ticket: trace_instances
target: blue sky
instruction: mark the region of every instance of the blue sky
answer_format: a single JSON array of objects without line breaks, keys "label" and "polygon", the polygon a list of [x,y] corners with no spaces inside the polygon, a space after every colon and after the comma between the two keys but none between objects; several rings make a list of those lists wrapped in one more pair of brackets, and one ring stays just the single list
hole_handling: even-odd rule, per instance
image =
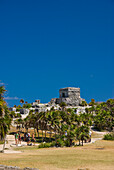
[{"label": "blue sky", "polygon": [[97,101],[105,101],[110,98],[114,98],[114,69],[113,67],[114,59],[114,1],[112,0],[70,0],[41,0],[43,1],[36,0],[32,1],[28,0],[22,0],[18,1],[12,0],[0,0],[0,79],[2,83],[4,83],[7,90],[7,101],[10,106],[16,104],[18,105],[21,98],[28,102],[32,102],[36,99],[40,99],[43,102],[48,102],[52,98],[59,97],[59,89],[65,87],[80,87],[81,97],[85,99],[89,103],[92,97]]}]

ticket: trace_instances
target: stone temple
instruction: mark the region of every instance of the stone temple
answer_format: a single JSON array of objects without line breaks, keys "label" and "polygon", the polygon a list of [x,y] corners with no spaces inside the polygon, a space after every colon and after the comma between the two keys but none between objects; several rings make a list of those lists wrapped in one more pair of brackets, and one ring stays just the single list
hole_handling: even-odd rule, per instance
[{"label": "stone temple", "polygon": [[61,88],[59,91],[59,98],[52,99],[52,102],[56,102],[54,103],[59,104],[62,102],[65,102],[67,105],[72,106],[79,106],[79,104],[83,101],[81,100],[85,100],[80,97],[80,88],[71,87],[67,87],[65,88]]}]

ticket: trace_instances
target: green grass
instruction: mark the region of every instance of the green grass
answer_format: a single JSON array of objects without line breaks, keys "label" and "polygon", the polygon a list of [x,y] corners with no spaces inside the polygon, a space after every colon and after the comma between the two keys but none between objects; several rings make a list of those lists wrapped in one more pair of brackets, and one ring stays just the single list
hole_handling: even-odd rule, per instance
[{"label": "green grass", "polygon": [[33,146],[27,147],[29,146],[17,148],[15,149],[23,151],[22,153],[16,154],[0,154],[0,164],[15,166],[18,166],[22,168],[27,167],[38,168],[41,170],[62,170],[60,169],[67,170],[75,170],[87,168],[89,170],[112,170],[114,166],[114,142],[112,141],[107,141],[101,140],[103,141],[98,141],[93,144],[90,144],[85,146],[64,148],[49,148],[37,149],[37,146]]}]

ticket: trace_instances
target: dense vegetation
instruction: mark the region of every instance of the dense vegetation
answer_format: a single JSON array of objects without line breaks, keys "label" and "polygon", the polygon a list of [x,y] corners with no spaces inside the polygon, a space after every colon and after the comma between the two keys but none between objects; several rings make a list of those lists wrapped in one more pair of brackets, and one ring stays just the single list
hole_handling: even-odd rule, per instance
[{"label": "dense vegetation", "polygon": [[99,104],[95,105],[92,106],[88,111],[88,113],[92,113],[93,115],[93,120],[95,128],[96,128],[101,131],[101,130],[105,130],[112,131],[114,126],[114,99],[111,99],[107,100],[107,102],[103,102]]},{"label": "dense vegetation", "polygon": [[114,131],[113,133],[109,133],[103,136],[105,137],[102,139],[107,140],[114,140]]},{"label": "dense vegetation", "polygon": [[[64,109],[64,112],[63,109],[60,111],[56,110],[52,111],[36,113],[35,114],[31,112],[30,113],[25,119],[18,122],[18,124],[22,124],[26,129],[26,131],[29,127],[33,127],[36,132],[37,130],[38,137],[39,135],[39,130],[42,130],[42,141],[45,141],[46,137],[47,131],[50,131],[50,142],[51,140],[52,134],[54,134],[55,140],[58,145],[72,146],[74,140],[79,140],[79,145],[81,140],[83,146],[83,141],[89,139],[89,127],[91,124],[91,118],[88,117],[86,120],[86,117],[90,115],[84,114],[82,114],[78,116],[74,111],[73,109]],[[43,134],[45,130],[45,138]]]},{"label": "dense vegetation", "polygon": [[[114,99],[110,99],[106,101],[108,102],[103,102],[99,104],[95,103],[95,101],[93,98],[89,104],[91,107],[85,109],[85,113],[81,113],[78,115],[75,113],[76,109],[66,108],[66,104],[61,102],[60,106],[60,110],[54,110],[54,108],[53,107],[50,111],[42,112],[35,112],[31,110],[29,114],[24,120],[22,119],[21,118],[20,114],[16,115],[15,112],[9,112],[8,108],[5,101],[3,97],[5,92],[5,89],[2,85],[0,88],[0,138],[3,140],[9,129],[11,124],[12,119],[18,117],[18,118],[15,122],[21,131],[21,127],[26,129],[27,130],[32,127],[36,135],[36,132],[39,138],[39,130],[42,131],[42,142],[46,141],[47,137],[46,138],[47,132],[50,134],[50,143],[53,135],[55,143],[55,145],[62,146],[72,146],[77,139],[79,141],[79,145],[85,141],[90,140],[90,136],[89,132],[90,130],[90,126],[92,125],[99,130],[105,130],[112,131],[114,126]],[[19,100],[23,105],[23,109],[24,108],[30,108],[32,104],[28,104],[26,101],[24,105],[24,99]],[[88,104],[84,101],[83,100],[82,105],[82,106],[86,106]],[[18,107],[15,106],[18,111],[22,106],[19,105]],[[46,145],[54,145],[54,142],[50,144],[43,144]]]},{"label": "dense vegetation", "polygon": [[[47,131],[50,132],[50,143],[51,141],[52,133],[55,138],[56,145],[61,146],[70,146],[74,144],[74,141],[78,140],[79,141],[79,145],[85,141],[90,140],[89,130],[91,125],[94,125],[94,128],[96,128],[101,131],[101,130],[105,130],[112,131],[114,126],[114,99],[110,99],[106,102],[101,103],[99,104],[95,103],[94,99],[92,99],[90,103],[91,107],[85,109],[85,113],[80,113],[80,115],[75,114],[76,109],[66,108],[66,105],[63,103],[60,104],[61,109],[59,110],[54,110],[54,108],[49,111],[45,112],[39,112],[41,113],[36,112],[35,115],[33,111],[30,111],[29,115],[23,120],[21,118],[17,120],[17,124],[22,126],[26,128],[27,131],[29,127],[33,127],[36,134],[37,131],[38,136],[39,138],[39,130],[42,130],[42,142],[46,141],[46,137]],[[50,144],[42,144],[42,146],[44,145],[46,146]],[[86,105],[83,102],[84,106]],[[49,145],[54,145],[52,144],[51,144]]]}]

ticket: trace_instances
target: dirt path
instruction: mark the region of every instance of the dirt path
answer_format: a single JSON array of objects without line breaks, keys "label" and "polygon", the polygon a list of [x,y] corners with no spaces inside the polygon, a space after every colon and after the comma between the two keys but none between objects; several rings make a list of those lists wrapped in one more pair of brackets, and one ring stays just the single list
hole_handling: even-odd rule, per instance
[{"label": "dirt path", "polygon": [[[14,135],[7,135],[6,139],[6,143],[4,153],[23,153],[20,151],[14,151],[13,148],[16,147],[15,143],[15,139]],[[0,151],[4,150],[3,149],[3,145],[0,145]],[[25,146],[26,144],[26,142],[22,142],[21,147],[22,145]]]},{"label": "dirt path", "polygon": [[97,136],[99,137],[93,137],[91,138],[91,142],[87,143],[84,143],[84,145],[88,145],[89,144],[94,143],[98,140],[102,140],[104,135],[108,133],[109,132],[102,132],[92,129],[91,132],[93,133]]},{"label": "dirt path", "polygon": [[[23,141],[21,141],[21,144],[16,145],[15,142],[15,136],[13,135],[7,135],[6,139],[6,143],[4,153],[23,153],[20,151],[15,151],[14,148],[19,147],[27,146],[27,142]],[[0,145],[0,151],[4,150],[3,149],[3,145],[4,144]],[[35,144],[38,145],[40,144]]]}]

